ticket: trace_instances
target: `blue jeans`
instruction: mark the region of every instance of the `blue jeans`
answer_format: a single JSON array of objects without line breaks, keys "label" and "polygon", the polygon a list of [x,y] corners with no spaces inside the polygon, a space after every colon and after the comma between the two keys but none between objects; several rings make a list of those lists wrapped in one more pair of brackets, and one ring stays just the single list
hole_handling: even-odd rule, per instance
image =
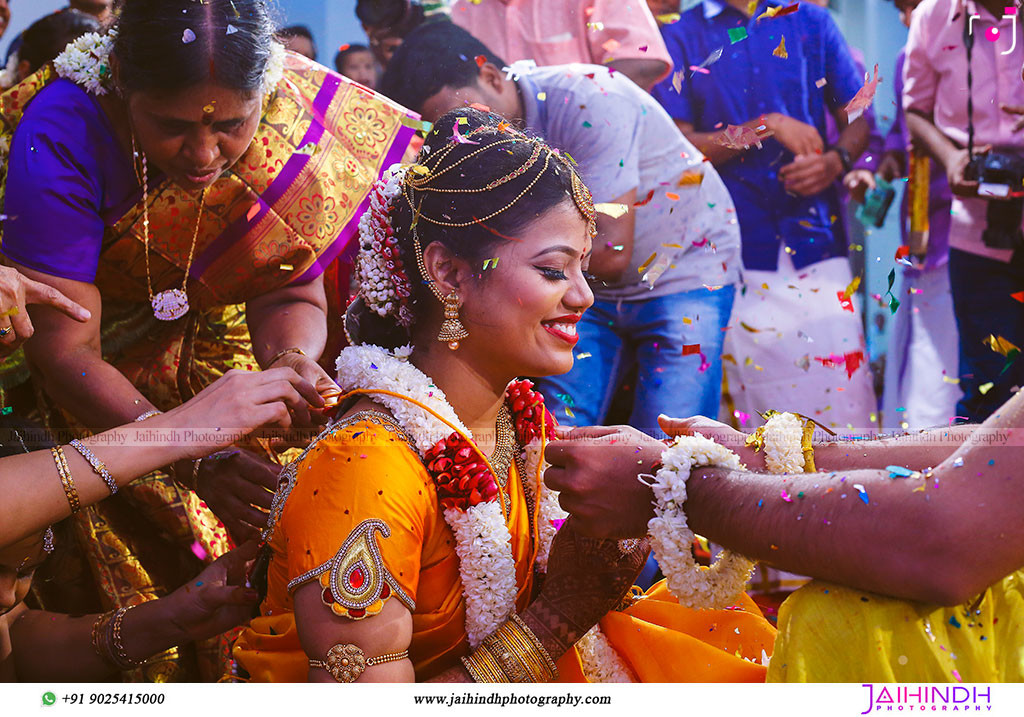
[{"label": "blue jeans", "polygon": [[[957,415],[966,417],[972,422],[982,422],[1013,395],[1012,388],[1024,385],[1024,358],[1019,357],[1007,366],[1008,358],[991,349],[984,341],[990,335],[1001,336],[1017,346],[1024,346],[1024,305],[1010,296],[1024,290],[1024,250],[1018,250],[1009,264],[951,248],[949,262],[950,282],[959,337],[959,359],[960,387],[964,394],[957,406]],[[994,384],[982,394],[981,388],[989,383]]]},{"label": "blue jeans", "polygon": [[[579,341],[575,349],[576,359],[572,370],[567,374],[539,379],[538,386],[560,423],[581,426],[603,424],[621,377],[635,364],[639,373],[629,425],[656,437],[664,437],[657,423],[657,416],[662,413],[676,417],[702,415],[714,418],[718,415],[722,378],[721,357],[725,328],[729,320],[735,296],[735,286],[727,286],[715,291],[702,289],[635,302],[598,301],[586,312],[578,325]],[[709,366],[701,372],[702,356],[695,353],[683,356],[683,346],[699,344]]]}]

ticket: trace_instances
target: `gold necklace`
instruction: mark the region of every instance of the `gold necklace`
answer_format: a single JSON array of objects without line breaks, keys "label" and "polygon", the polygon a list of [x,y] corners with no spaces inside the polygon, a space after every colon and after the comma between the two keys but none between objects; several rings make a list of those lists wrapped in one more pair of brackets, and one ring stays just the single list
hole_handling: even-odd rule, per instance
[{"label": "gold necklace", "polygon": [[504,489],[508,480],[511,465],[514,459],[517,446],[515,430],[507,403],[503,403],[497,415],[495,427],[495,447],[488,460],[495,472],[495,477],[500,487]]},{"label": "gold necklace", "polygon": [[[177,320],[187,314],[190,308],[186,289],[205,204],[206,187],[202,191],[194,232],[185,269],[182,287],[166,290],[154,295],[152,285],[149,252],[150,231],[149,226],[148,162],[144,151],[141,155],[142,172],[141,183],[143,191],[143,210],[144,252],[148,295],[155,316],[158,320],[169,321]],[[139,156],[135,146],[134,132],[132,138],[133,155]]]}]

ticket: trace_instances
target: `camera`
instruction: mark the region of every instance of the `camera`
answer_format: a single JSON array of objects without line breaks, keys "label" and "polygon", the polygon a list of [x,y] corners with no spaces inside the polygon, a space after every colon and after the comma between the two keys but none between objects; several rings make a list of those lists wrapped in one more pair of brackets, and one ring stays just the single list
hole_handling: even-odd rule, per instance
[{"label": "camera", "polygon": [[965,179],[979,182],[979,196],[998,198],[988,202],[987,213],[987,225],[982,237],[985,246],[998,249],[1015,249],[1024,244],[1024,235],[1020,229],[1024,218],[1024,196],[1020,196],[1024,190],[1024,159],[1011,155],[995,152],[985,154],[973,157],[965,170]]}]

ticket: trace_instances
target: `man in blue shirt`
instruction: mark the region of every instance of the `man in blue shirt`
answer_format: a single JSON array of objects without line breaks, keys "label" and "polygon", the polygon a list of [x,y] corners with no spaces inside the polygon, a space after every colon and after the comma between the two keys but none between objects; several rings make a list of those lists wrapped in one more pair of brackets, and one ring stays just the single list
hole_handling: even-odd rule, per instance
[{"label": "man in blue shirt", "polygon": [[[851,279],[842,230],[836,224],[839,212],[835,181],[847,172],[866,146],[870,127],[862,116],[850,122],[844,109],[863,85],[846,43],[827,10],[801,2],[796,11],[782,12],[793,4],[762,0],[752,11],[748,0],[706,0],[661,29],[677,72],[652,90],[654,95],[686,135],[718,169],[734,201],[741,228],[745,292],[737,301],[726,343],[729,392],[738,418],[769,409],[798,411],[829,425],[862,429],[872,427],[876,403],[866,361],[860,319],[846,291]],[[722,135],[729,125],[745,127],[757,134],[760,143],[743,148]],[[827,112],[833,115],[841,131],[836,145],[825,147]]]}]

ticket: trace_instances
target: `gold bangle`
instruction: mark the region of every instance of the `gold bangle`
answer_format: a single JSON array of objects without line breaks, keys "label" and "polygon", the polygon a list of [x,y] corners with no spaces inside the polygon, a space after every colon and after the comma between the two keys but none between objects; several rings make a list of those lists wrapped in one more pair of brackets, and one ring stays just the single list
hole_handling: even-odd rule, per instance
[{"label": "gold bangle", "polygon": [[267,369],[271,368],[279,359],[286,355],[293,354],[299,354],[303,356],[306,356],[305,352],[300,348],[296,347],[290,347],[277,352],[266,365]]},{"label": "gold bangle", "polygon": [[110,631],[111,643],[113,646],[113,661],[123,672],[142,665],[146,663],[148,658],[139,660],[134,659],[128,656],[123,644],[121,632],[123,621],[128,612],[136,607],[136,605],[130,605],[117,610],[111,622]]},{"label": "gold bangle", "polygon": [[309,659],[309,667],[324,669],[329,672],[336,681],[344,683],[356,682],[366,669],[373,666],[407,659],[409,655],[408,649],[399,652],[389,653],[369,658],[365,657],[365,652],[355,644],[336,644],[328,651],[326,661]]},{"label": "gold bangle", "polygon": [[113,610],[99,615],[94,622],[91,634],[91,640],[93,648],[96,653],[103,661],[115,666],[118,666],[115,659],[108,640],[110,623],[114,616],[116,610]]},{"label": "gold bangle", "polygon": [[494,633],[483,641],[500,662],[506,674],[511,681],[542,682],[549,682],[557,679],[558,673],[557,667],[540,641],[518,615],[514,614]]},{"label": "gold bangle", "polygon": [[469,655],[460,658],[463,664],[473,681],[477,683],[508,683],[512,681],[502,668],[497,659],[484,643]]},{"label": "gold bangle", "polygon": [[81,508],[80,500],[62,447],[59,445],[51,448],[54,459],[61,482],[72,513],[73,514],[77,513]]}]

